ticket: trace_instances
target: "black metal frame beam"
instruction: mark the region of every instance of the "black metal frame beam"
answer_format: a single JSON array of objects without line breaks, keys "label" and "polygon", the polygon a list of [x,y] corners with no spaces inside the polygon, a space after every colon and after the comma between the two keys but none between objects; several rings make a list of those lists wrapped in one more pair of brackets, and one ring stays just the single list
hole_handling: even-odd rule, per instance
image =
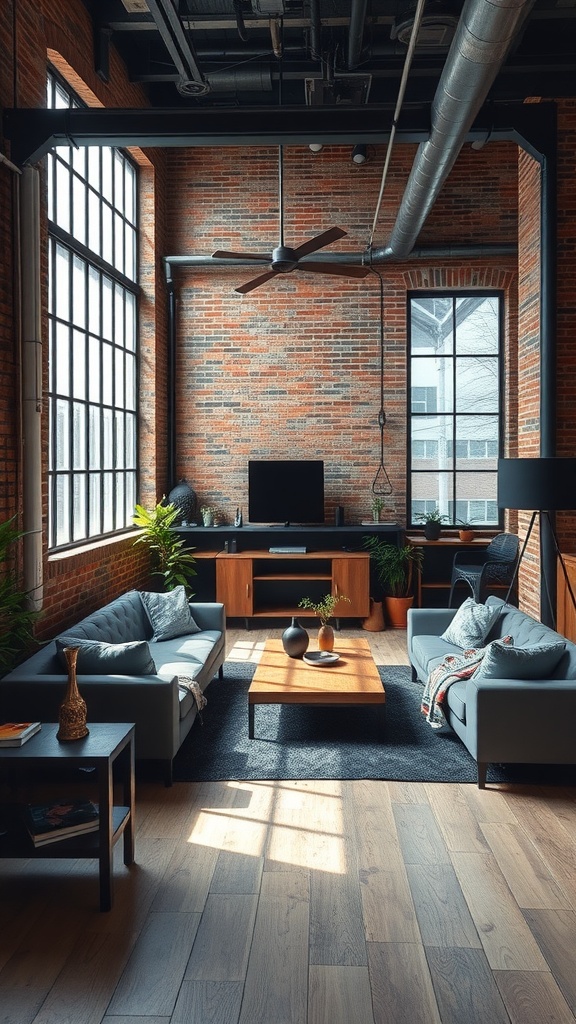
[{"label": "black metal frame beam", "polygon": [[[176,108],[152,109],[91,108],[45,109],[26,108],[8,109],[4,112],[4,134],[11,142],[11,160],[19,166],[38,162],[50,149],[58,145],[131,147],[186,147],[302,145],[320,141],[326,144],[387,143],[393,118],[392,108],[371,106],[351,107],[342,106],[322,107],[290,107],[182,109]],[[512,103],[485,107],[468,136],[468,140],[489,138],[513,141],[536,156],[545,151],[554,119],[550,115],[551,103],[531,104]],[[420,143],[428,139],[430,128],[428,109],[406,112],[402,115],[395,140],[401,143]]]}]

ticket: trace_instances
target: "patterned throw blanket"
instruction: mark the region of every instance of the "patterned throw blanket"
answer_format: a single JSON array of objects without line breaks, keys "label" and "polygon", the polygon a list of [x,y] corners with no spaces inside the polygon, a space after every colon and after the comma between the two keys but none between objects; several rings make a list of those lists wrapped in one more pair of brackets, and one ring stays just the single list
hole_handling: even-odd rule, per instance
[{"label": "patterned throw blanket", "polygon": [[[478,649],[468,649],[457,655],[447,655],[445,659],[431,671],[425,686],[422,699],[421,710],[426,716],[427,721],[433,729],[439,729],[446,725],[447,721],[443,710],[443,706],[449,687],[458,680],[470,678],[475,672],[484,657],[487,647]],[[512,636],[507,636],[500,639],[498,643],[512,643]]]},{"label": "patterned throw blanket", "polygon": [[191,693],[195,700],[200,721],[203,725],[202,712],[203,708],[207,705],[207,699],[202,692],[198,683],[189,677],[183,676],[178,676],[178,684],[180,688]]}]

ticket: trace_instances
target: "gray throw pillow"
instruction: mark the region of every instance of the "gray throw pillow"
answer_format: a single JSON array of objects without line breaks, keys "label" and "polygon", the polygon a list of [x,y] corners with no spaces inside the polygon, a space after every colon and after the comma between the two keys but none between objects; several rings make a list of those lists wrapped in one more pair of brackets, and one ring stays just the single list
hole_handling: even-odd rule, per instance
[{"label": "gray throw pillow", "polygon": [[200,630],[191,613],[184,586],[180,585],[165,593],[147,592],[139,592],[154,633],[152,639],[156,641],[167,640],[180,636],[199,632]]},{"label": "gray throw pillow", "polygon": [[98,675],[114,674],[139,676],[156,674],[156,667],[151,655],[147,641],[136,641],[116,644],[69,636],[65,636],[55,639],[58,655],[64,667],[68,668],[64,652],[65,647],[80,647],[77,659],[76,667],[79,674]]},{"label": "gray throw pillow", "polygon": [[482,646],[492,627],[500,615],[501,611],[500,607],[490,607],[476,602],[472,597],[466,599],[458,609],[452,621],[440,638],[464,649]]},{"label": "gray throw pillow", "polygon": [[509,646],[499,641],[495,641],[487,647],[484,657],[473,678],[500,679],[543,679],[550,675],[558,664],[565,650],[565,641],[560,639],[549,643],[542,642],[522,647]]}]

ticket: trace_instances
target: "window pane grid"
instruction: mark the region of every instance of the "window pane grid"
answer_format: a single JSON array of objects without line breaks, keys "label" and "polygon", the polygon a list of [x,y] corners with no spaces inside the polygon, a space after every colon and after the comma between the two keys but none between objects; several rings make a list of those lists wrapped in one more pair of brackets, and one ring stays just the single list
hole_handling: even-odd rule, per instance
[{"label": "window pane grid", "polygon": [[464,295],[460,293],[429,296],[417,295],[409,297],[409,437],[408,466],[410,520],[413,526],[419,514],[438,508],[452,526],[460,520],[468,520],[479,526],[498,526],[499,518],[496,497],[496,467],[501,444],[501,296],[495,293]]},{"label": "window pane grid", "polygon": [[[137,362],[136,293],[128,283],[135,280],[137,232],[136,223],[136,171],[122,152],[108,147],[75,149],[61,145],[48,155],[49,261],[49,548],[63,547],[130,527],[137,490],[137,427],[135,406]],[[47,106],[78,106],[78,102],[51,73],[47,85]]]}]

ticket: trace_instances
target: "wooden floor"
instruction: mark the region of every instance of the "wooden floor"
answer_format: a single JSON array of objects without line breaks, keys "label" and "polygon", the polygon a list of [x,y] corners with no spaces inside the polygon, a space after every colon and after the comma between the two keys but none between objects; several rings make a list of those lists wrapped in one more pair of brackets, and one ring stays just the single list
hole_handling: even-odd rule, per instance
[{"label": "wooden floor", "polygon": [[[481,791],[471,785],[293,781],[256,783],[138,784],[136,865],[128,870],[117,857],[114,909],[106,915],[98,912],[96,863],[89,861],[0,862],[0,1024],[440,1024],[563,1024],[576,1020],[576,790],[500,786]],[[391,631],[375,634],[346,630],[343,634],[369,636],[377,663],[406,664],[405,634]],[[255,660],[265,635],[254,630],[230,632],[230,658]]]}]

